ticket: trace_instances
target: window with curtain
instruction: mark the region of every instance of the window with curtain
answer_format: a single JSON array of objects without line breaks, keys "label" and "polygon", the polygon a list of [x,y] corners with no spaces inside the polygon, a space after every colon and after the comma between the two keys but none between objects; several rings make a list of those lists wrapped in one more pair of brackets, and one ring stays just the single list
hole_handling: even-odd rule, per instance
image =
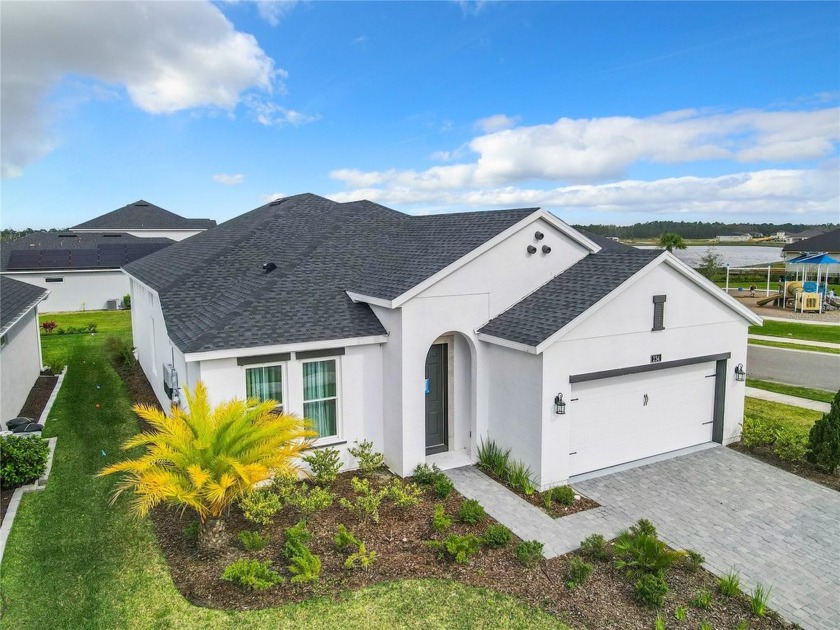
[{"label": "window with curtain", "polygon": [[270,366],[250,368],[246,369],[246,396],[249,398],[256,398],[261,401],[274,400],[278,402],[279,409],[282,410],[283,401],[282,382],[282,367],[278,365],[276,366]]},{"label": "window with curtain", "polygon": [[302,363],[303,373],[304,415],[313,422],[313,430],[317,431],[319,437],[337,436],[337,398],[336,375],[336,359]]}]

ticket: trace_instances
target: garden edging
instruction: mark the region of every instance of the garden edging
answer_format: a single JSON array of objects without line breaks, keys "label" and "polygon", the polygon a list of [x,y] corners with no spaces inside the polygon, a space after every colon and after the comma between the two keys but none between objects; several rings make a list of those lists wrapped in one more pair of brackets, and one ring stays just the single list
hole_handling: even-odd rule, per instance
[{"label": "garden edging", "polygon": [[[2,563],[6,546],[18,508],[25,493],[30,492],[44,490],[51,471],[57,441],[57,437],[47,439],[49,451],[45,471],[38,479],[31,483],[19,487],[15,489],[0,527],[0,563]],[[61,373],[39,419],[39,423],[44,426],[61,387],[67,371],[66,367]]]}]

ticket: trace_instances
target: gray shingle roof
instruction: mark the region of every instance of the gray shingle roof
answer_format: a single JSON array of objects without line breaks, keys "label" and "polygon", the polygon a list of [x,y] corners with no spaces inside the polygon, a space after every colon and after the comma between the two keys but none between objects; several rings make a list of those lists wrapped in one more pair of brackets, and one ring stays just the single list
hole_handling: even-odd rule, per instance
[{"label": "gray shingle roof", "polygon": [[832,231],[815,236],[793,243],[788,244],[783,247],[782,251],[822,253],[836,253],[840,252],[840,228]]},{"label": "gray shingle roof", "polygon": [[140,200],[77,225],[70,229],[96,229],[100,230],[109,229],[123,230],[134,229],[207,229],[216,225],[216,220],[201,218],[186,218],[143,200]]},{"label": "gray shingle roof", "polygon": [[[380,335],[386,332],[367,304],[354,304],[346,294],[346,290],[384,299],[393,299],[532,213],[532,209],[412,217],[367,201],[337,203],[308,193],[270,203],[126,266],[126,271],[159,293],[170,339],[185,353]],[[261,266],[269,261],[278,267],[267,274]]]},{"label": "gray shingle roof", "polygon": [[37,304],[47,293],[47,289],[39,287],[4,276],[0,276],[0,334],[4,333],[21,317]]},{"label": "gray shingle roof", "polygon": [[635,250],[629,251],[604,251],[587,256],[484,325],[478,332],[533,347],[537,346],[602,299],[663,252],[658,250]]},{"label": "gray shingle roof", "polygon": [[127,234],[81,233],[38,231],[13,240],[0,243],[0,271],[29,270],[109,269],[116,269],[129,262],[168,246],[175,242],[167,238],[142,238]]}]

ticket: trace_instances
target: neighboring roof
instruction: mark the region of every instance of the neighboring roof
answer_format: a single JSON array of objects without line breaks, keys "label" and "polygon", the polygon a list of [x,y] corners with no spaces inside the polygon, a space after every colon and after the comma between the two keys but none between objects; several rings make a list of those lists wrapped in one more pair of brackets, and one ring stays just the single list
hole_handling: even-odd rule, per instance
[{"label": "neighboring roof", "polygon": [[166,230],[207,229],[216,226],[216,220],[201,218],[186,218],[143,200],[138,201],[85,222],[79,224],[70,229],[117,230]]},{"label": "neighboring roof", "polygon": [[661,250],[640,250],[632,248],[628,251],[603,251],[587,256],[484,325],[478,332],[528,346],[536,347],[601,300],[652,261],[665,253]]},{"label": "neighboring roof", "polygon": [[108,269],[117,269],[127,263],[171,245],[174,241],[167,238],[143,238],[125,234],[79,233],[39,231],[29,234],[14,240],[0,243],[0,268],[3,272],[12,271]]},{"label": "neighboring roof", "polygon": [[783,252],[815,252],[836,253],[840,252],[840,228],[832,231],[820,234],[807,239],[785,245],[782,249]]},{"label": "neighboring roof", "polygon": [[577,229],[577,231],[584,235],[601,247],[603,251],[632,251],[636,249],[633,247],[622,243],[605,236],[595,234],[585,230]]},{"label": "neighboring roof", "polygon": [[[410,216],[368,201],[337,203],[310,193],[282,199],[256,209],[126,266],[127,272],[159,293],[170,339],[185,353],[385,335],[386,331],[366,303],[353,303],[346,291],[391,300],[430,277],[536,211],[528,209],[418,216]],[[274,262],[276,269],[266,273],[261,265]]]},{"label": "neighboring roof", "polygon": [[4,334],[9,329],[22,317],[38,304],[49,292],[45,289],[4,276],[0,276],[0,334]]},{"label": "neighboring roof", "polygon": [[814,229],[810,229],[798,233],[788,234],[787,237],[790,238],[796,238],[801,240],[810,238],[824,234],[825,232],[824,230]]}]

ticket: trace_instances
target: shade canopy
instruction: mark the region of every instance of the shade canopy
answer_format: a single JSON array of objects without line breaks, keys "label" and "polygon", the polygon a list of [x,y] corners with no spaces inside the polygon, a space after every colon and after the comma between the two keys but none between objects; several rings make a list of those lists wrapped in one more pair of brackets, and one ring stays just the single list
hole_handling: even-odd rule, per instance
[{"label": "shade canopy", "polygon": [[825,253],[815,254],[803,255],[789,261],[790,264],[811,264],[815,265],[830,264],[835,264],[840,263],[838,260]]}]

